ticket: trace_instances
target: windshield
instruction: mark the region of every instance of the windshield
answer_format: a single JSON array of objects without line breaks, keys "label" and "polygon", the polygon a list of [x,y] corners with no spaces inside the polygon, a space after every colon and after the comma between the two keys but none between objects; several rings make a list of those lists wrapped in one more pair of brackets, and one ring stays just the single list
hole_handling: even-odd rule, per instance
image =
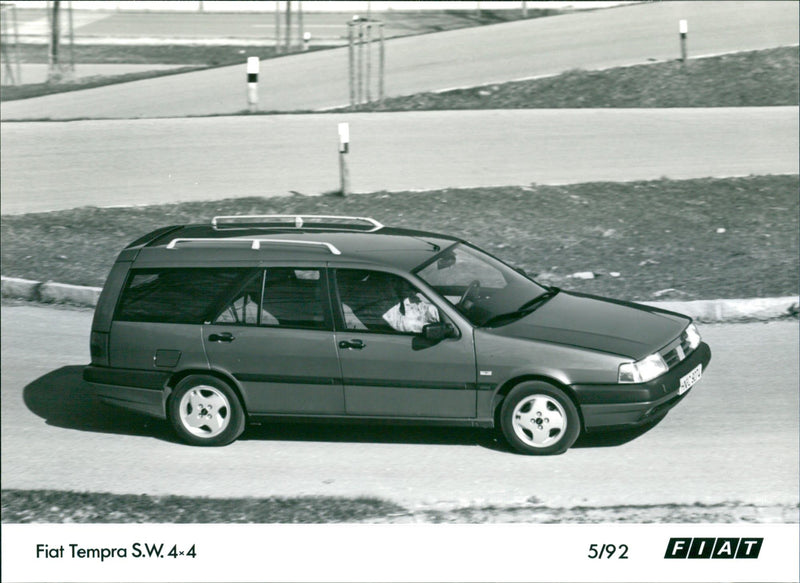
[{"label": "windshield", "polygon": [[[537,284],[509,266],[474,247],[464,244],[456,244],[440,253],[432,262],[417,270],[416,274],[452,304],[456,309],[476,326],[499,323],[498,316],[512,315],[548,290]],[[508,321],[503,317],[504,324]]]}]

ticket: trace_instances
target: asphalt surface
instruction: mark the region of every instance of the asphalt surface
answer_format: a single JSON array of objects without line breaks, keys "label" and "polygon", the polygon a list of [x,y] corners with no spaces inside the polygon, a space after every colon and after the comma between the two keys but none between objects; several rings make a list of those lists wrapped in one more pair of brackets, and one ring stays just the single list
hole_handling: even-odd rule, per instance
[{"label": "asphalt surface", "polygon": [[[650,3],[388,40],[386,44],[386,95],[393,96],[556,74],[575,68],[596,69],[673,59],[680,57],[678,21],[685,18],[689,23],[688,49],[690,57],[799,44],[800,26],[796,2],[770,2],[666,2]],[[165,117],[233,113],[247,109],[245,63],[240,65],[4,103],[0,108],[1,119],[57,119]],[[347,48],[340,48],[263,61],[259,75],[259,108],[266,111],[317,110],[346,104],[350,101]],[[377,48],[372,58],[373,75],[372,94],[377,97]]]},{"label": "asphalt surface", "polygon": [[3,123],[0,127],[2,138],[2,214],[56,210],[89,205],[100,206],[162,203],[235,197],[325,193],[339,189],[337,123],[350,122],[351,148],[347,156],[353,192],[461,187],[614,181],[798,173],[798,111],[796,107],[773,108],[742,108],[630,110],[519,110],[350,114],[327,114],[155,120],[103,120],[78,122]]},{"label": "asphalt surface", "polygon": [[[272,9],[245,12],[223,11],[212,3],[207,4],[203,12],[187,9],[172,11],[155,8],[153,4],[141,10],[113,10],[115,2],[106,2],[105,10],[73,10],[75,42],[115,42],[143,39],[147,42],[176,43],[191,41],[202,43],[212,39],[220,45],[226,39],[230,45],[239,42],[248,43],[273,44],[276,36],[274,3]],[[372,13],[371,17],[384,22],[384,34],[387,38],[406,35],[440,31],[457,27],[475,25],[475,16],[473,10],[449,11],[431,9],[423,11],[383,11]],[[368,4],[364,3],[361,10],[350,12],[313,12],[306,3],[303,13],[303,31],[311,34],[311,44],[342,44],[348,41],[348,24],[354,16],[367,17]],[[45,39],[49,31],[46,13],[41,9],[18,8],[18,33],[22,38]],[[292,14],[292,43],[299,44],[299,14],[295,4]],[[280,17],[280,35],[285,39],[285,10]],[[373,28],[373,33],[377,35],[377,28]],[[270,5],[262,2],[261,7]]]},{"label": "asphalt surface", "polygon": [[467,429],[297,425],[270,425],[249,429],[240,440],[225,448],[194,448],[174,442],[164,424],[95,404],[81,378],[81,366],[87,363],[91,312],[32,306],[2,307],[2,488],[40,488],[103,492],[221,496],[371,495],[383,497],[414,508],[451,504],[512,503],[534,498],[549,506],[690,503],[735,503],[759,505],[790,505],[798,503],[798,328],[796,322],[708,325],[700,329],[714,351],[711,365],[699,384],[658,426],[629,440],[585,440],[562,456],[542,458],[513,455],[492,439],[490,432]]}]

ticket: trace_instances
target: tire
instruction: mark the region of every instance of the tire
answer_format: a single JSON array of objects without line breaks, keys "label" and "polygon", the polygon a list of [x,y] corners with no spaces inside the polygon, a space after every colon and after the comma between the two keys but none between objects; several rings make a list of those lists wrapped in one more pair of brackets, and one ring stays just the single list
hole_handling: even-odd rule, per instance
[{"label": "tire", "polygon": [[239,437],[244,430],[245,420],[244,410],[236,393],[227,383],[215,377],[207,375],[192,375],[185,378],[178,383],[169,400],[169,419],[174,431],[181,440],[191,445],[206,446],[220,446],[229,444]]},{"label": "tire", "polygon": [[550,455],[561,454],[574,444],[580,433],[580,420],[575,403],[560,389],[545,382],[534,381],[522,383],[511,390],[503,402],[500,415],[501,428],[508,443],[520,453],[531,455]]}]

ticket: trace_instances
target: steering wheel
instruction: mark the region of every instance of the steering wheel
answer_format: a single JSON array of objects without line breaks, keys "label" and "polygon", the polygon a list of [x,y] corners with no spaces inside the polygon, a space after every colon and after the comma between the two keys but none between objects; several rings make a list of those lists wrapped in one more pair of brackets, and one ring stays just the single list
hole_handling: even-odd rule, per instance
[{"label": "steering wheel", "polygon": [[455,307],[466,308],[466,303],[469,302],[473,295],[477,295],[477,293],[480,288],[480,281],[476,279],[470,282],[465,291],[461,297]]}]

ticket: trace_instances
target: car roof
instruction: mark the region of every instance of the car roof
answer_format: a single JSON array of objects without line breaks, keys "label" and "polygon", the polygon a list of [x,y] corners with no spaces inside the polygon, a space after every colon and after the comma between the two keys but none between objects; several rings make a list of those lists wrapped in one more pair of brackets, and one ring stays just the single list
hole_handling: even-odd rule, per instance
[{"label": "car roof", "polygon": [[[285,226],[247,226],[232,228],[220,228],[216,225],[200,224],[178,225],[157,230],[131,243],[121,257],[146,265],[183,264],[195,266],[205,263],[213,264],[279,260],[284,261],[346,263],[362,263],[394,267],[404,271],[410,271],[434,257],[442,250],[462,240],[456,237],[424,231],[387,227],[375,222],[376,227],[353,229],[348,226],[319,228],[309,223],[301,227]],[[226,245],[234,239],[242,244]]]}]

